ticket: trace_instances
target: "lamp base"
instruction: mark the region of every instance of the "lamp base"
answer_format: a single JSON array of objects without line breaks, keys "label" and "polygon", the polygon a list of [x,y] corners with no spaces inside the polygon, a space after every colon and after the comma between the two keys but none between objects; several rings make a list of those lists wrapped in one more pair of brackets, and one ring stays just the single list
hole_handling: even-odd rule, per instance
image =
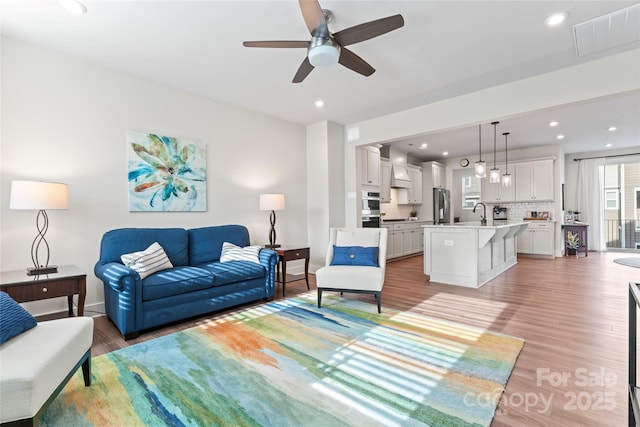
[{"label": "lamp base", "polygon": [[49,266],[36,268],[33,267],[27,268],[27,275],[32,276],[55,273],[59,272],[57,266],[53,265]]},{"label": "lamp base", "polygon": [[279,244],[267,244],[263,246],[266,248],[277,248],[282,246]]}]

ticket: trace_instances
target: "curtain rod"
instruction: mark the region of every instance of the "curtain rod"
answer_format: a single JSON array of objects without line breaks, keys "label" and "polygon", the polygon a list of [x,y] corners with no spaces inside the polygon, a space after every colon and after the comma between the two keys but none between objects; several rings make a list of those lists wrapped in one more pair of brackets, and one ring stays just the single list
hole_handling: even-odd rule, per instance
[{"label": "curtain rod", "polygon": [[622,157],[640,155],[640,151],[639,153],[620,154],[616,155],[602,156],[593,157],[579,158],[575,158],[572,160],[577,161],[593,159],[604,159],[618,157]]}]

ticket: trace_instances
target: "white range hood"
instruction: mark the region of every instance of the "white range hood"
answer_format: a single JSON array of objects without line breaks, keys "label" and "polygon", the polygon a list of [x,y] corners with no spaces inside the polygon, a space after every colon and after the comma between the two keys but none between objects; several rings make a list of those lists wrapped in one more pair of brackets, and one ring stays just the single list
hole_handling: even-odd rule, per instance
[{"label": "white range hood", "polygon": [[392,165],[392,169],[391,188],[412,188],[412,182],[409,176],[408,170],[406,166],[394,164]]}]

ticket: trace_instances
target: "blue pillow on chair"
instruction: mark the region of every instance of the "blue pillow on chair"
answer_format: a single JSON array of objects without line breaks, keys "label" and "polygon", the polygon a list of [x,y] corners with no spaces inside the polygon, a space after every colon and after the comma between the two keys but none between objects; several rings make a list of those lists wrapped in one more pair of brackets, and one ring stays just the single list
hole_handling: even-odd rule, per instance
[{"label": "blue pillow on chair", "polygon": [[378,247],[346,246],[339,246],[333,245],[333,258],[330,265],[368,266],[379,267],[378,260]]},{"label": "blue pillow on chair", "polygon": [[34,317],[9,296],[6,292],[0,292],[0,344],[36,326],[37,322]]}]

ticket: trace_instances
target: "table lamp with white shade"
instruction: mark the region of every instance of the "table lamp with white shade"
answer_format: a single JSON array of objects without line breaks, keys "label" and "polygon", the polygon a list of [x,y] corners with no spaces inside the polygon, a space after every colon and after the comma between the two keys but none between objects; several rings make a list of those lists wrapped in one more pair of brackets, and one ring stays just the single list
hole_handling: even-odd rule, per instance
[{"label": "table lamp with white shade", "polygon": [[276,243],[276,233],[275,228],[276,218],[275,211],[281,210],[285,210],[285,201],[284,194],[260,194],[259,209],[265,211],[271,211],[270,218],[270,224],[271,226],[269,234],[269,244],[264,247],[271,248],[281,247],[281,245]]},{"label": "table lamp with white shade", "polygon": [[[50,182],[34,181],[18,181],[12,181],[9,208],[13,210],[37,210],[36,224],[38,232],[31,246],[31,255],[33,267],[27,268],[27,275],[37,275],[53,273],[57,272],[57,266],[53,265],[49,265],[50,253],[50,249],[45,237],[48,227],[48,218],[46,210],[64,210],[68,209],[68,197],[67,184]],[[41,244],[43,246],[46,257],[44,263],[40,262],[39,255]]]}]

